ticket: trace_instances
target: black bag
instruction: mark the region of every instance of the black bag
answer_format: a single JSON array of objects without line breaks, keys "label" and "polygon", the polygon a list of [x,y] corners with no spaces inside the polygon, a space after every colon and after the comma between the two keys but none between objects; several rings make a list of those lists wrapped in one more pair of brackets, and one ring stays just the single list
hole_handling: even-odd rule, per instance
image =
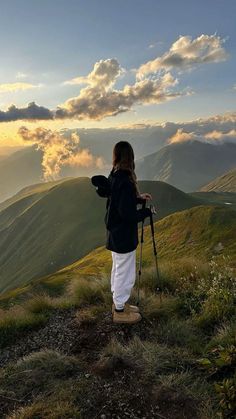
[{"label": "black bag", "polygon": [[96,191],[100,197],[103,197],[108,198],[111,194],[111,186],[109,181],[108,178],[103,175],[95,175],[97,176],[93,176],[91,179],[92,184],[96,187]]},{"label": "black bag", "polygon": [[110,218],[111,198],[111,185],[109,179],[103,175],[96,175],[91,178],[91,183],[95,186],[97,194],[101,197],[106,198],[107,198],[106,207],[106,213],[104,219],[105,224],[108,231],[111,227]]}]

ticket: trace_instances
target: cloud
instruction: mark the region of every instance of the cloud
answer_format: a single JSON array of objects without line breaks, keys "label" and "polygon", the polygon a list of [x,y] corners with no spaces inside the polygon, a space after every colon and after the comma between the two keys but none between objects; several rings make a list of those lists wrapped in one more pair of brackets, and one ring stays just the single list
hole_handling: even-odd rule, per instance
[{"label": "cloud", "polygon": [[31,89],[40,87],[40,85],[34,85],[29,83],[17,82],[15,83],[6,83],[0,84],[0,93],[13,92],[18,91],[22,91]]},{"label": "cloud", "polygon": [[152,49],[156,47],[158,45],[162,45],[163,43],[163,41],[158,41],[154,43],[153,43],[149,45],[148,44],[148,49]]},{"label": "cloud", "polygon": [[[77,85],[84,84],[77,96],[67,99],[64,103],[60,104],[53,110],[37,105],[33,102],[29,103],[27,107],[23,108],[17,108],[14,104],[6,111],[0,111],[0,122],[20,120],[61,119],[98,120],[132,110],[133,107],[139,105],[158,104],[194,93],[192,91],[184,89],[177,91],[176,88],[178,81],[170,71],[175,68],[182,69],[190,68],[197,64],[211,62],[218,62],[226,59],[227,55],[223,46],[224,40],[215,35],[202,35],[197,38],[192,40],[191,36],[181,36],[177,41],[173,43],[169,51],[162,56],[142,65],[136,74],[137,78],[134,84],[126,85],[119,90],[114,87],[118,79],[125,71],[114,57],[96,62],[91,72],[86,76],[80,76],[64,82],[64,84]],[[30,85],[26,83],[14,83],[17,85]]]},{"label": "cloud", "polygon": [[209,133],[212,131],[216,131],[227,132],[235,129],[236,123],[236,112],[226,112],[225,114],[215,115],[211,117],[205,118],[200,118],[195,121],[189,122],[188,121],[185,125],[189,127],[189,129],[193,128],[193,131],[197,130],[197,132],[204,134]]},{"label": "cloud", "polygon": [[44,179],[46,181],[59,178],[62,166],[78,166],[87,167],[94,166],[102,169],[104,162],[102,157],[93,156],[89,149],[85,148],[80,148],[80,138],[74,131],[65,137],[60,132],[40,127],[39,127],[34,130],[30,130],[26,127],[23,126],[19,128],[18,133],[24,142],[36,145],[38,150],[42,150],[43,154],[42,164]]},{"label": "cloud", "polygon": [[29,104],[26,108],[18,108],[13,105],[6,111],[0,111],[0,122],[7,121],[12,121],[22,119],[28,120],[45,119],[65,119],[65,118],[82,120],[86,119],[99,120],[109,116],[114,116],[120,113],[129,111],[135,105],[157,104],[167,101],[189,94],[187,91],[176,91],[172,89],[178,84],[178,80],[168,72],[163,75],[154,78],[137,81],[132,85],[126,85],[120,90],[115,89],[114,85],[117,79],[123,72],[123,70],[116,59],[108,59],[103,61],[101,60],[95,64],[93,70],[85,77],[79,77],[69,82],[75,84],[84,82],[86,86],[80,90],[79,95],[66,101],[53,110],[48,109],[37,105],[33,102]]},{"label": "cloud", "polygon": [[197,129],[197,124],[196,127],[196,131],[194,132],[190,132],[184,131],[184,128],[178,128],[174,135],[169,138],[168,142],[169,144],[180,143],[191,141],[199,141],[207,143],[216,144],[214,145],[221,144],[224,142],[231,143],[236,143],[236,130],[234,129],[233,129],[229,131],[221,131],[215,130],[204,133],[200,133]]},{"label": "cloud", "polygon": [[182,129],[184,128],[179,128],[174,135],[170,138],[168,142],[171,144],[176,143],[181,143],[186,141],[190,141],[194,140],[198,138],[194,132],[186,132]]},{"label": "cloud", "polygon": [[35,104],[35,102],[32,102],[27,105],[27,107],[19,108],[14,105],[10,106],[7,111],[0,111],[0,122],[6,122],[20,120],[44,120],[53,119],[53,112],[46,108],[42,106]]},{"label": "cloud", "polygon": [[227,132],[219,131],[215,130],[205,134],[205,137],[206,139],[220,142],[226,141],[227,142],[236,142],[236,129],[233,129]]},{"label": "cloud", "polygon": [[161,70],[168,71],[175,69],[182,70],[191,68],[199,64],[220,62],[226,60],[228,56],[223,46],[225,40],[215,35],[206,35],[202,34],[202,35],[192,40],[192,37],[188,36],[180,36],[178,40],[174,42],[169,50],[163,55],[140,66],[137,73],[137,77],[141,78],[152,73],[156,73]]},{"label": "cloud", "polygon": [[113,86],[116,80],[124,71],[121,67],[119,63],[116,59],[109,59],[105,60],[101,60],[95,63],[93,70],[86,76],[78,77],[68,81],[64,82],[64,84],[87,84],[93,87],[97,87],[98,85],[101,89],[103,88],[106,90]]},{"label": "cloud", "polygon": [[132,85],[125,85],[123,89],[119,90],[112,89],[115,80],[119,73],[118,69],[111,74],[107,66],[103,67],[104,75],[101,70],[98,77],[103,81],[98,83],[98,78],[94,76],[94,69],[87,77],[88,86],[82,89],[78,96],[70,99],[58,107],[55,114],[55,118],[63,118],[86,119],[100,120],[105,117],[114,116],[120,113],[129,111],[135,105],[157,103],[161,103],[188,94],[187,92],[176,92],[171,89],[179,82],[169,72],[152,80],[148,79],[139,81]]}]

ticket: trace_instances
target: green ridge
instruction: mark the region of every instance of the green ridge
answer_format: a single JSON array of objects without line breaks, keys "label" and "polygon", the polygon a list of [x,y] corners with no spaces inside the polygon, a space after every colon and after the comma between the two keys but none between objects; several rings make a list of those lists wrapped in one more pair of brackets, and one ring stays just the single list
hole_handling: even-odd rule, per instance
[{"label": "green ridge", "polygon": [[[80,177],[43,185],[37,185],[25,189],[6,203],[0,214],[0,292],[15,288],[36,278],[52,273],[79,259],[98,246],[106,243],[104,219],[106,199],[99,198],[88,177]],[[162,218],[171,213],[198,205],[202,202],[163,182],[144,181],[139,183],[140,190],[144,192],[150,192],[153,196],[154,203],[158,205],[158,219]]]}]

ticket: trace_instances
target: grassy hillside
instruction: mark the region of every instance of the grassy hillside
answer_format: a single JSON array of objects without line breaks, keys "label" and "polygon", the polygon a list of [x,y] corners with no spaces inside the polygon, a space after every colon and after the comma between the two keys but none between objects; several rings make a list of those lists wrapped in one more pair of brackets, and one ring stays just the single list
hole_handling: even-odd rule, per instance
[{"label": "grassy hillside", "polygon": [[[13,288],[34,278],[54,272],[78,259],[99,245],[105,243],[105,231],[104,218],[106,201],[97,196],[89,178],[75,178],[47,184],[41,184],[24,189],[12,198],[4,203],[0,216],[0,291]],[[200,201],[162,182],[140,182],[140,190],[152,193],[154,201],[160,209],[157,217],[161,218],[175,211],[198,205]]]},{"label": "grassy hillside", "polygon": [[[150,231],[145,229],[144,259],[140,295],[141,324],[131,326],[117,326],[112,323],[110,283],[111,254],[102,247],[93,251],[82,259],[56,273],[32,282],[29,286],[1,296],[0,305],[0,415],[5,419],[19,419],[114,418],[127,417],[133,419],[149,418],[182,419],[212,419],[217,417],[233,419],[235,408],[235,356],[236,350],[235,317],[236,290],[233,266],[235,262],[235,212],[221,207],[198,207],[168,216],[155,224],[159,253],[161,283],[157,285],[151,252]],[[130,299],[136,303],[137,292],[136,287]],[[220,240],[224,247],[220,250],[215,248]],[[160,288],[163,294],[160,300]]]},{"label": "grassy hillside", "polygon": [[61,183],[39,197],[30,195],[8,207],[0,213],[0,225],[5,224],[0,233],[0,264],[1,290],[14,287],[23,282],[28,282],[33,278],[53,272],[87,253],[95,247],[103,243],[105,234],[100,214],[104,213],[105,201],[99,198],[92,187],[88,178],[79,178]]},{"label": "grassy hillside", "polygon": [[161,180],[173,185],[178,188],[187,192],[191,192],[197,190],[204,185],[216,177],[235,166],[236,144],[220,144],[216,145],[197,141],[187,141],[189,142],[174,143],[164,147],[160,150],[137,161],[136,168],[139,179]]},{"label": "grassy hillside", "polygon": [[[234,211],[220,207],[210,207],[200,206],[187,210],[172,214],[155,223],[155,237],[158,253],[158,258],[161,263],[165,265],[171,261],[178,265],[178,260],[183,261],[188,258],[193,261],[200,260],[204,263],[214,257],[230,257],[232,266],[236,267],[235,263],[236,249],[236,213]],[[22,281],[17,284],[19,288],[14,291],[3,293],[0,299],[3,302],[9,298],[19,297],[30,294],[34,290],[47,290],[54,289],[60,291],[72,278],[87,278],[100,276],[109,274],[111,266],[111,256],[109,251],[103,245],[92,251],[80,259],[54,273],[44,277],[43,279],[33,280],[27,285],[27,281]],[[153,264],[153,247],[150,226],[146,224],[144,234],[143,261],[143,266],[147,268]],[[181,261],[177,272],[181,271]],[[139,254],[139,246],[137,252],[137,258]],[[23,283],[23,288],[19,287]]]},{"label": "grassy hillside", "polygon": [[[213,255],[221,254],[231,256],[235,261],[236,249],[236,243],[235,239],[236,233],[236,212],[230,210],[218,207],[206,207],[202,206],[172,214],[155,223],[155,236],[158,253],[158,257],[164,262],[170,260],[177,260],[186,257],[198,258],[204,261],[210,260]],[[56,273],[50,279],[60,276],[71,277],[79,274],[84,276],[90,275],[91,267],[95,275],[101,273],[104,269],[107,273],[110,268],[110,252],[103,247],[99,247],[78,261]],[[146,224],[144,234],[143,261],[145,267],[150,266],[153,262],[153,247],[150,226]],[[218,246],[220,242],[223,246]]]},{"label": "grassy hillside", "polygon": [[42,162],[42,152],[38,150],[38,151],[33,147],[27,147],[24,149],[16,152],[5,158],[0,161],[0,202],[14,194],[20,189],[28,185],[41,181],[42,175],[41,160]]},{"label": "grassy hillside", "polygon": [[201,188],[201,191],[206,192],[214,191],[225,192],[236,192],[236,168],[234,168],[234,169],[228,172],[223,174],[223,175],[218,177],[206,185]]},{"label": "grassy hillside", "polygon": [[63,179],[65,178],[59,180],[45,183],[41,183],[29,186],[24,188],[12,197],[0,204],[0,230],[4,229],[14,221],[18,217],[25,211],[27,210],[33,205],[47,194],[55,187],[61,183],[69,179]]},{"label": "grassy hillside", "polygon": [[35,184],[30,185],[25,187],[19,191],[14,195],[6,200],[0,203],[0,211],[1,211],[13,204],[19,201],[23,198],[37,197],[38,193],[38,197],[43,196],[39,194],[45,194],[51,189],[55,186],[65,181],[69,180],[69,178],[61,178],[59,179],[54,181],[48,182],[42,182]]},{"label": "grassy hillside", "polygon": [[193,197],[199,200],[202,200],[202,203],[204,203],[207,205],[221,205],[228,208],[235,210],[236,210],[236,193],[230,192],[218,192],[213,191],[209,192],[196,192],[189,194]]}]

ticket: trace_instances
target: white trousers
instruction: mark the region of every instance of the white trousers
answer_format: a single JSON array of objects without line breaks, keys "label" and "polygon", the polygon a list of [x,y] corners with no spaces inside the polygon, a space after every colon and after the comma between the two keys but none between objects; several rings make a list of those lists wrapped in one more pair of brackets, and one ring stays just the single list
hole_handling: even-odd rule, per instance
[{"label": "white trousers", "polygon": [[122,309],[129,298],[133,287],[135,283],[136,275],[136,249],[132,251],[127,253],[117,253],[112,251],[112,260],[111,283],[111,291],[113,295],[113,301],[115,305],[116,309]]}]

